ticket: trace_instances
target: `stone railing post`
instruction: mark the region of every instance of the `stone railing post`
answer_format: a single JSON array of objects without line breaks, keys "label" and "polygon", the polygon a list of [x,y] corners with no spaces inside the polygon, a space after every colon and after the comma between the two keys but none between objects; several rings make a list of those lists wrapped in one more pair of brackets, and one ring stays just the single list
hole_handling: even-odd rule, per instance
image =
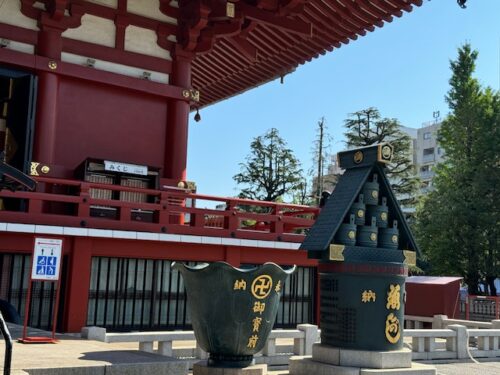
[{"label": "stone railing post", "polygon": [[455,325],[449,325],[448,328],[454,330],[456,333],[456,343],[457,359],[463,359],[468,358],[468,344],[469,346],[468,338],[467,329],[464,325],[459,325],[453,324]]},{"label": "stone railing post", "polygon": [[443,329],[448,327],[445,327],[445,322],[448,318],[447,315],[434,315],[433,318],[432,325],[432,329]]},{"label": "stone railing post", "polygon": [[160,341],[158,344],[158,354],[171,357],[173,354],[172,343],[174,342],[170,341]]},{"label": "stone railing post", "polygon": [[142,351],[150,353],[152,353],[154,352],[153,347],[153,342],[151,341],[147,342],[139,342],[139,350]]},{"label": "stone railing post", "polygon": [[297,355],[312,355],[312,350],[313,344],[317,342],[319,334],[318,330],[318,326],[310,324],[301,324],[297,326],[297,330],[304,332],[304,339],[298,339],[294,340],[294,353]]},{"label": "stone railing post", "polygon": [[263,355],[268,356],[272,356],[276,355],[276,339],[274,338],[269,338],[266,343],[263,350]]},{"label": "stone railing post", "polygon": [[203,350],[199,345],[200,344],[196,343],[195,353],[195,357],[201,360],[204,360],[208,358],[208,353]]}]

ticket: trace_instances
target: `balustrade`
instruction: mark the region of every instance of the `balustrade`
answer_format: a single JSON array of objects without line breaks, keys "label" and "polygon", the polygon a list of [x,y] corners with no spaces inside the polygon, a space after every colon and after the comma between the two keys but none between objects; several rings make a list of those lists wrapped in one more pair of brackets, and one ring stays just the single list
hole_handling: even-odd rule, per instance
[{"label": "balustrade", "polygon": [[[112,185],[102,183],[41,177],[37,177],[37,190],[33,192],[0,190],[0,200],[4,201],[6,209],[0,210],[0,222],[50,225],[178,234],[182,234],[291,242],[302,242],[305,231],[312,226],[319,211],[318,208],[298,205],[211,196],[191,193],[187,190],[164,186],[161,190],[148,189],[130,186]],[[92,207],[105,207],[114,214],[96,216]],[[89,192],[104,190],[114,193],[105,197],[97,196]],[[125,197],[140,196],[140,201],[135,202],[130,199],[119,199]],[[218,208],[200,208],[201,204]]]}]

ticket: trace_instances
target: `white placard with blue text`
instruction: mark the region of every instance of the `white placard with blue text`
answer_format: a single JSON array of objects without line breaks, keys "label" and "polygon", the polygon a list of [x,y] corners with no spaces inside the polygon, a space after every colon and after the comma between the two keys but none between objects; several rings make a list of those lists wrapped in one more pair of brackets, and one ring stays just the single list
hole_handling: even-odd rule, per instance
[{"label": "white placard with blue text", "polygon": [[59,278],[59,271],[61,262],[62,240],[60,239],[35,238],[32,269],[32,274],[31,276],[32,280],[42,280],[57,281]]}]

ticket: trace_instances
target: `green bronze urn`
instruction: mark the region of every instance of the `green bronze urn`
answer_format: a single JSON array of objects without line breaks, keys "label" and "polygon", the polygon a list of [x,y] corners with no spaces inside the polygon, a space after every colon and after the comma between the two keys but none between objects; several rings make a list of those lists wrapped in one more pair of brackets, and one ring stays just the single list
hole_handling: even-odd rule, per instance
[{"label": "green bronze urn", "polygon": [[201,348],[209,353],[208,366],[213,367],[240,368],[253,364],[253,355],[262,350],[273,327],[277,313],[283,285],[289,275],[295,271],[295,266],[286,270],[273,263],[267,263],[261,266],[245,269],[236,268],[225,262],[216,262],[192,267],[181,263],[174,263],[173,267],[179,271],[183,278],[187,294],[187,302],[196,339]]}]

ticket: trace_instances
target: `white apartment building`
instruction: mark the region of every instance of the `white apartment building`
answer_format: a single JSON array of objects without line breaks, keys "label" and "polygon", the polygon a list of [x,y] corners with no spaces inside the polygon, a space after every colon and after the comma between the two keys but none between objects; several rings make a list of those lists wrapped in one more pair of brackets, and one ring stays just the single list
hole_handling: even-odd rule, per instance
[{"label": "white apartment building", "polygon": [[422,193],[425,193],[432,189],[432,179],[435,173],[434,169],[436,165],[444,160],[444,150],[438,145],[437,138],[437,133],[441,125],[441,122],[431,121],[433,122],[424,123],[421,128],[417,129],[412,128],[402,127],[402,130],[412,137],[413,141],[413,161],[416,171],[422,182]]}]

